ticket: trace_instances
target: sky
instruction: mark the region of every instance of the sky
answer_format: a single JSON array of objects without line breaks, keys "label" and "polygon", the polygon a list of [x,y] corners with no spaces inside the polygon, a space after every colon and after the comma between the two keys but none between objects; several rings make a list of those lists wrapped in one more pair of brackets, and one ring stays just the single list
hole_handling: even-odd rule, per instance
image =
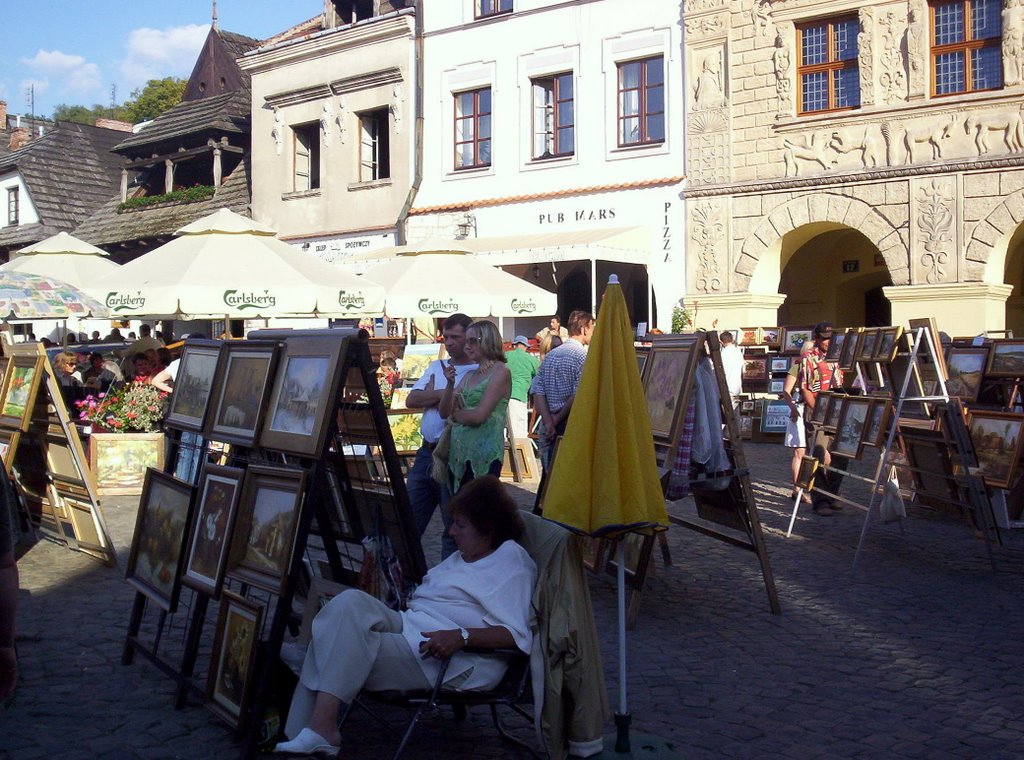
[{"label": "sky", "polygon": [[[27,91],[34,83],[34,114],[49,118],[58,104],[79,105],[110,104],[112,86],[116,87],[116,103],[122,103],[149,80],[173,76],[187,80],[211,24],[212,0],[1,0],[0,27],[4,33],[4,56],[0,66],[0,100],[7,100],[8,114],[30,114]],[[264,39],[321,13],[323,0],[217,0],[220,29]]]}]

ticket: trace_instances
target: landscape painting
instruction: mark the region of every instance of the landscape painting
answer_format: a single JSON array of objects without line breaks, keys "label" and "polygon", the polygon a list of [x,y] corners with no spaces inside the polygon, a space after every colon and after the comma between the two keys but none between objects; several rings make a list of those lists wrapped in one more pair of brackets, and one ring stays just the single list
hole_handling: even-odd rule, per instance
[{"label": "landscape painting", "polygon": [[989,486],[1008,489],[1012,487],[1021,450],[1024,415],[1007,413],[974,411],[971,415],[969,429],[982,476]]},{"label": "landscape painting", "polygon": [[986,374],[994,377],[1015,378],[1024,377],[1024,341],[1018,340],[997,340],[992,345]]},{"label": "landscape painting", "polygon": [[306,435],[312,434],[316,417],[316,412],[321,398],[330,360],[326,355],[312,357],[289,357],[286,362],[280,387],[272,413],[269,427],[271,431]]},{"label": "landscape painting", "polygon": [[217,368],[221,344],[212,341],[198,344],[190,342],[186,347],[174,385],[166,422],[172,426],[195,432],[201,431]]},{"label": "landscape painting", "polygon": [[946,358],[948,377],[946,384],[946,389],[949,396],[959,397],[964,402],[974,402],[977,398],[989,353],[988,348],[965,348],[951,347]]}]

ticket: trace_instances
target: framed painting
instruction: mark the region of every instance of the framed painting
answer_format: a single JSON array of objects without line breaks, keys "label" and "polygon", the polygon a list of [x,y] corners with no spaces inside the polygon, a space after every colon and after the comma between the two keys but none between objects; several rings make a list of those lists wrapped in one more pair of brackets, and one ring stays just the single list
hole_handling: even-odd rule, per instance
[{"label": "framed painting", "polygon": [[842,411],[845,396],[840,394],[831,394],[830,400],[824,424],[826,431],[836,431]]},{"label": "framed painting", "polygon": [[409,454],[414,453],[424,444],[421,432],[423,412],[399,411],[393,413],[389,411],[388,421],[395,444],[396,449],[398,454]]},{"label": "framed painting", "polygon": [[828,409],[833,397],[831,393],[827,392],[819,392],[816,396],[815,404],[812,411],[810,421],[815,424],[824,425],[828,415]]},{"label": "framed painting", "polygon": [[681,403],[684,387],[692,376],[692,369],[698,349],[698,336],[660,341],[652,344],[643,379],[643,386],[649,412],[653,437],[657,443],[675,443],[686,405]]},{"label": "framed painting", "polygon": [[839,360],[839,367],[844,371],[853,371],[860,343],[863,333],[863,328],[851,328],[846,331],[844,339],[842,343]]},{"label": "framed painting", "polygon": [[256,442],[263,416],[276,357],[278,345],[272,341],[240,341],[226,343],[222,346],[210,402],[210,410],[204,428],[204,437],[251,448]]},{"label": "framed painting", "polygon": [[859,396],[846,396],[843,400],[834,438],[830,450],[831,454],[855,459],[859,454],[866,429],[866,425],[872,402],[870,398]]},{"label": "framed painting", "polygon": [[412,389],[410,388],[395,388],[393,390],[389,408],[391,410],[407,410],[407,398]]},{"label": "framed painting", "polygon": [[826,361],[838,363],[841,357],[842,347],[845,343],[847,335],[847,331],[841,331],[835,330],[826,353]]},{"label": "framed painting", "polygon": [[196,432],[202,432],[209,401],[215,378],[222,342],[206,340],[188,340],[185,345],[171,395],[165,423],[174,428]]},{"label": "framed painting", "polygon": [[307,646],[311,639],[313,618],[324,608],[328,602],[341,593],[353,587],[320,577],[314,577],[311,582],[309,591],[303,609],[303,613],[296,641],[300,646]]},{"label": "framed painting", "polygon": [[877,344],[878,344],[879,332],[878,328],[865,328],[861,334],[859,344],[856,353],[855,360],[861,362],[868,362],[873,361]]},{"label": "framed painting", "polygon": [[819,464],[818,460],[814,457],[804,455],[801,460],[795,484],[796,487],[807,491],[813,490],[815,474]]},{"label": "framed painting", "polygon": [[761,341],[770,348],[775,349],[780,349],[780,343],[781,329],[775,325],[770,327],[761,327]]},{"label": "framed painting", "polygon": [[763,406],[760,429],[761,433],[785,433],[790,419],[790,408],[784,401],[776,400],[767,400]]},{"label": "framed painting", "polygon": [[97,492],[101,495],[137,495],[143,492],[148,468],[163,469],[166,444],[166,437],[162,432],[142,433],[104,433],[92,432],[89,436],[89,462],[96,477]]},{"label": "framed painting", "polygon": [[228,576],[277,594],[281,593],[291,564],[305,475],[304,470],[252,465],[245,472],[227,569]]},{"label": "framed painting", "polygon": [[922,503],[947,511],[960,512],[960,500],[950,457],[951,446],[942,432],[922,428],[904,427],[901,420],[900,433],[909,469],[912,474],[915,492]]},{"label": "framed painting", "polygon": [[263,605],[246,599],[229,591],[225,591],[222,598],[212,653],[206,692],[206,703],[211,710],[233,727],[239,728],[247,712],[253,693],[256,656],[260,638],[264,609]]},{"label": "framed painting", "polygon": [[988,363],[985,373],[988,377],[1003,378],[1024,378],[1024,340],[997,340],[992,342],[988,359]]},{"label": "framed painting", "polygon": [[958,397],[964,402],[971,403],[977,400],[982,381],[989,359],[989,346],[972,348],[950,347],[946,356],[947,374],[946,388],[948,395]]},{"label": "framed painting", "polygon": [[135,530],[127,564],[126,577],[129,583],[164,610],[173,613],[176,609],[180,587],[181,563],[191,518],[193,488],[189,485],[153,468],[147,471],[137,516]]},{"label": "framed painting", "polygon": [[773,374],[781,372],[788,372],[790,368],[792,361],[788,356],[772,356],[769,360],[769,372]]},{"label": "framed painting", "polygon": [[782,354],[793,355],[799,355],[803,348],[804,344],[813,341],[813,326],[803,326],[797,327],[785,326],[781,328],[780,346]]},{"label": "framed painting", "polygon": [[742,371],[742,380],[752,382],[765,382],[769,379],[768,358],[766,354],[744,357],[744,363]]},{"label": "framed painting", "polygon": [[753,423],[753,418],[748,415],[739,416],[739,426],[741,437],[748,439],[752,437]]},{"label": "framed painting", "polygon": [[174,476],[186,482],[194,483],[199,472],[207,451],[205,440],[201,436],[189,431],[183,431],[180,438],[174,455],[173,472]]},{"label": "framed painting", "polygon": [[330,415],[328,410],[337,400],[341,361],[348,343],[344,336],[296,336],[285,339],[270,398],[268,414],[259,440],[261,447],[308,457],[318,457],[322,452]]},{"label": "framed painting", "polygon": [[8,427],[26,431],[30,420],[43,373],[42,362],[44,357],[36,355],[16,355],[10,358],[3,386],[2,402],[0,402],[0,423]]},{"label": "framed painting", "polygon": [[183,583],[216,599],[221,593],[229,548],[244,472],[241,468],[208,464],[203,470],[197,491],[198,495],[183,574]]},{"label": "framed painting", "polygon": [[870,398],[871,404],[868,414],[862,441],[863,445],[880,448],[884,446],[889,420],[893,409],[891,401],[887,398]]},{"label": "framed painting", "polygon": [[444,352],[444,343],[433,343],[431,344],[413,344],[405,346],[402,358],[401,378],[404,383],[411,385],[422,376],[431,362],[442,357]]},{"label": "framed painting", "polygon": [[762,343],[761,336],[761,332],[759,327],[742,327],[739,329],[738,344],[746,346],[751,345],[757,345]]},{"label": "framed painting", "polygon": [[[935,318],[932,317],[909,319],[909,326],[912,331],[921,328],[930,336],[932,345],[934,349],[937,361],[944,377],[948,375],[944,357],[944,348],[941,342],[940,335]],[[931,360],[927,352],[922,350],[918,354],[919,360],[926,364],[930,364]],[[923,333],[921,338],[924,339]]]},{"label": "framed painting", "polygon": [[769,380],[768,391],[770,393],[779,394],[783,392],[785,382],[785,378],[773,378]]},{"label": "framed painting", "polygon": [[1011,488],[1016,480],[1017,468],[1024,439],[1024,415],[1008,413],[975,410],[970,413],[969,428],[975,452],[983,478],[989,486],[1006,489]]},{"label": "framed painting", "polygon": [[754,408],[754,401],[747,399],[741,401],[740,412],[745,414],[749,414],[753,412]]},{"label": "framed painting", "polygon": [[21,435],[20,431],[13,431],[0,428],[0,460],[8,473],[11,473]]},{"label": "framed painting", "polygon": [[647,360],[649,352],[649,346],[636,346],[635,349],[637,362],[639,373],[642,379],[645,364]]},{"label": "framed painting", "polygon": [[887,363],[892,362],[895,357],[900,345],[900,339],[902,335],[902,326],[882,327],[878,332],[878,336],[874,353],[874,360]]}]

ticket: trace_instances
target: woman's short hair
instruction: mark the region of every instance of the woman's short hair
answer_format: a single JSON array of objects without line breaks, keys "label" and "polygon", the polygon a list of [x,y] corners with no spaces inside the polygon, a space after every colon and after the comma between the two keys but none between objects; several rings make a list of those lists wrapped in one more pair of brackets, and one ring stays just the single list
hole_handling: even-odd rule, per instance
[{"label": "woman's short hair", "polygon": [[476,478],[460,488],[447,505],[452,516],[460,515],[470,522],[479,534],[490,537],[491,549],[497,548],[507,540],[519,541],[523,533],[523,522],[516,504],[501,481],[492,475],[485,475]]},{"label": "woman's short hair", "polygon": [[55,366],[63,366],[67,364],[77,365],[77,359],[76,354],[64,351],[56,354],[54,362]]},{"label": "woman's short hair", "polygon": [[560,336],[554,333],[550,333],[542,342],[540,348],[540,353],[542,357],[544,356],[553,349],[563,344],[563,342]]},{"label": "woman's short hair", "polygon": [[480,339],[480,347],[485,358],[495,361],[507,362],[503,348],[503,342],[500,334],[496,326],[492,323],[486,320],[482,320],[473,323],[469,329],[476,332]]}]

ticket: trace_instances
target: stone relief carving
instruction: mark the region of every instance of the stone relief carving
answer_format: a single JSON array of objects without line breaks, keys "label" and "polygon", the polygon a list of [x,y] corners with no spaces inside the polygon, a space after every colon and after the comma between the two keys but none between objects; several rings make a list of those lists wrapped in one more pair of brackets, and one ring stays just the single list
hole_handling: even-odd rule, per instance
[{"label": "stone relief carving", "polygon": [[830,141],[830,147],[842,156],[852,154],[858,159],[857,163],[853,168],[868,168],[883,167],[888,164],[888,124],[868,124],[860,133],[854,127],[832,133],[834,138]]},{"label": "stone relief carving", "polygon": [[957,123],[955,115],[951,115],[947,121],[927,119],[920,123],[902,126],[900,136],[900,143],[904,150],[904,164],[910,164],[921,160],[915,153],[915,146],[928,146],[930,150],[930,160],[940,160],[943,156],[943,142],[953,137],[955,127]]},{"label": "stone relief carving", "polygon": [[342,145],[346,144],[348,131],[347,122],[347,104],[344,94],[338,97],[338,112],[335,121],[339,130],[339,138]]},{"label": "stone relief carving", "polygon": [[271,131],[271,137],[274,141],[275,145],[275,151],[278,156],[282,155],[283,149],[284,127],[282,114],[278,109],[274,109],[274,122]]},{"label": "stone relief carving", "polygon": [[685,13],[690,14],[696,12],[719,8],[727,5],[727,0],[686,0],[685,5]]},{"label": "stone relief carving", "polygon": [[872,9],[864,8],[859,11],[860,30],[857,37],[858,51],[858,63],[860,84],[861,106],[873,105],[875,101],[874,82],[874,61],[873,46],[874,14]]},{"label": "stone relief carving", "polygon": [[697,111],[712,108],[722,108],[727,104],[723,87],[723,51],[719,48],[706,52],[700,64],[700,70],[693,87],[693,110]]},{"label": "stone relief carving", "polygon": [[1024,150],[1024,124],[1020,111],[1011,111],[991,114],[969,114],[964,120],[964,130],[967,135],[972,135],[978,156],[987,155],[993,150],[989,140],[990,132],[1002,133],[1002,140],[1007,152],[1018,153]]},{"label": "stone relief carving", "polygon": [[911,97],[923,97],[925,93],[925,62],[927,58],[928,52],[923,46],[925,31],[921,8],[912,4],[909,12],[906,39],[907,58],[909,66],[909,93]]},{"label": "stone relief carving", "polygon": [[330,100],[329,99],[324,102],[320,118],[320,128],[322,133],[324,145],[329,146],[331,141],[331,137],[333,116],[333,112]]},{"label": "stone relief carving", "polygon": [[899,27],[901,23],[895,12],[890,11],[884,14],[879,21],[881,32],[880,48],[881,52],[880,61],[880,72],[878,80],[881,90],[883,102],[889,104],[905,99],[907,92],[904,59],[899,41],[901,37]]},{"label": "stone relief carving", "polygon": [[720,14],[716,14],[685,20],[685,28],[687,37],[694,37],[696,36],[707,37],[715,36],[723,34],[726,30],[728,17]]},{"label": "stone relief carving", "polygon": [[772,57],[774,71],[776,79],[776,88],[778,99],[778,116],[783,117],[793,112],[792,95],[792,85],[790,77],[791,55],[781,28],[776,35]]},{"label": "stone relief carving", "polygon": [[822,171],[829,171],[837,165],[839,152],[836,148],[842,145],[838,132],[813,132],[808,135],[794,139],[784,138],[783,145],[785,149],[784,160],[786,176],[800,176],[814,170],[815,165]]},{"label": "stone relief carving", "polygon": [[403,94],[403,86],[399,83],[394,83],[392,90],[392,101],[389,107],[393,122],[394,133],[399,134],[401,130]]},{"label": "stone relief carving", "polygon": [[754,29],[755,36],[768,37],[770,38],[774,25],[771,15],[772,9],[771,0],[753,0],[753,3],[750,14]]},{"label": "stone relief carving", "polygon": [[719,257],[721,244],[725,241],[726,231],[722,207],[707,201],[695,204],[691,216],[691,240],[696,245],[697,255],[696,290],[706,293],[718,292],[723,289],[722,274],[722,263]]},{"label": "stone relief carving", "polygon": [[918,188],[916,196],[917,213],[915,223],[918,239],[925,251],[919,255],[917,263],[918,275],[922,275],[925,281],[930,284],[949,281],[951,273],[947,270],[950,260],[950,250],[954,248],[955,230],[955,215],[954,194],[950,180],[931,179],[928,183]]},{"label": "stone relief carving", "polygon": [[1024,83],[1024,7],[1019,0],[1006,0],[1001,14],[1002,20],[1002,61],[1005,86],[1015,86]]},{"label": "stone relief carving", "polygon": [[728,121],[725,109],[717,109],[695,112],[688,118],[688,164],[689,180],[695,184],[706,184],[723,183],[729,181],[729,150]]}]

